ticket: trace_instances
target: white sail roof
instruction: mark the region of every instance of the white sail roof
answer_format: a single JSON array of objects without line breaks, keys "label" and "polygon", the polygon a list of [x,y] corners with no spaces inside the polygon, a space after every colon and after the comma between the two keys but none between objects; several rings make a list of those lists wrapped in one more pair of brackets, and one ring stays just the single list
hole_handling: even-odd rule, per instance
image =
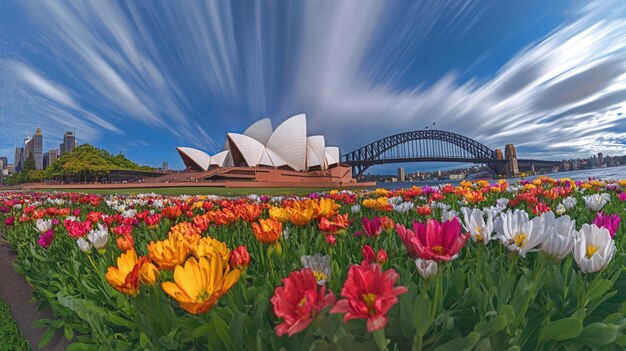
[{"label": "white sail roof", "polygon": [[234,145],[243,157],[246,163],[249,167],[253,167],[259,164],[265,148],[260,142],[248,136],[242,134],[234,133],[227,133],[228,137],[230,141],[231,153]]},{"label": "white sail roof", "polygon": [[329,166],[334,164],[338,164],[340,161],[340,152],[338,147],[330,146],[332,147],[325,147],[325,149],[326,159]]},{"label": "white sail roof", "polygon": [[306,142],[307,138],[306,133],[306,118],[305,114],[299,114],[288,119],[277,127],[267,142],[266,147],[272,150],[286,162],[288,166],[297,171],[304,171],[306,167]]},{"label": "white sail roof", "polygon": [[260,142],[261,144],[266,145],[273,132],[273,129],[271,121],[268,117],[263,119],[259,120],[251,125],[245,130],[243,134],[252,138]]},{"label": "white sail roof", "polygon": [[211,160],[211,156],[200,150],[194,148],[186,147],[176,147],[177,151],[182,155],[186,156],[190,159],[199,167],[204,170],[207,170],[210,164]]},{"label": "white sail roof", "polygon": [[212,156],[211,157],[211,161],[210,165],[216,165],[219,167],[223,167],[226,159],[230,152],[231,151],[226,150],[221,152],[220,152]]},{"label": "white sail roof", "polygon": [[[316,135],[314,136],[309,136],[307,139],[307,166],[310,167],[319,165],[322,169],[326,169],[327,165],[325,153],[325,140],[324,136],[320,135]],[[313,153],[316,161],[316,165],[313,159],[309,153]],[[309,163],[310,158],[314,163]]]}]

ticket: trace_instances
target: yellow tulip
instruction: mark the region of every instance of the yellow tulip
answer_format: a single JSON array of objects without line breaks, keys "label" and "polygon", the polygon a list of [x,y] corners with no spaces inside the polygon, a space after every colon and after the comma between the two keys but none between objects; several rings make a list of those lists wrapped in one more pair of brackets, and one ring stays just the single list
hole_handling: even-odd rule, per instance
[{"label": "yellow tulip", "polygon": [[183,266],[177,266],[174,271],[174,282],[166,282],[162,283],[162,287],[165,292],[177,301],[183,309],[192,314],[198,314],[207,312],[238,280],[240,276],[240,271],[236,269],[231,271],[228,264],[224,265],[221,259],[218,255],[213,255],[209,258],[201,257],[199,261],[194,258],[190,258]]},{"label": "yellow tulip", "polygon": [[149,243],[148,248],[150,258],[158,265],[159,269],[172,270],[178,265],[183,263],[189,254],[190,251],[184,240],[182,240],[176,237],[171,237],[165,240]]},{"label": "yellow tulip", "polygon": [[215,239],[211,237],[202,237],[199,241],[194,251],[194,255],[198,258],[204,257],[208,257],[213,255],[217,255],[222,259],[222,263],[225,264],[227,263],[230,257],[230,250],[225,243]]},{"label": "yellow tulip", "polygon": [[287,210],[281,207],[276,207],[272,206],[269,210],[269,214],[270,218],[272,218],[282,223],[288,222],[289,218],[289,214]]}]

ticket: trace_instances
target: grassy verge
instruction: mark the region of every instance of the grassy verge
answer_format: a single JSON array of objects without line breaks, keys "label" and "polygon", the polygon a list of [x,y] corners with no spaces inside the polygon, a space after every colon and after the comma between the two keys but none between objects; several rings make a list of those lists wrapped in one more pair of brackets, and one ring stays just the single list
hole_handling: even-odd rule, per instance
[{"label": "grassy verge", "polygon": [[104,194],[127,194],[154,193],[165,195],[179,195],[183,194],[194,195],[212,195],[235,196],[254,194],[275,195],[303,195],[315,192],[325,191],[331,189],[309,188],[232,188],[210,187],[175,187],[173,188],[138,188],[116,189],[42,189],[37,191],[68,191],[85,193]]},{"label": "grassy verge", "polygon": [[31,349],[28,343],[20,333],[8,307],[4,301],[0,299],[0,351],[16,351],[31,350]]}]

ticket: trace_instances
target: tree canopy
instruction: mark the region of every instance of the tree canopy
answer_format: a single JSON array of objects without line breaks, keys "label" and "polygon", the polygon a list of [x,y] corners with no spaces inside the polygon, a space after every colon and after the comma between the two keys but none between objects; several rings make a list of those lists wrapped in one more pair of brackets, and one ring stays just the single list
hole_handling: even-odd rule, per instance
[{"label": "tree canopy", "polygon": [[[126,158],[123,154],[113,155],[107,151],[93,146],[89,144],[83,144],[76,147],[73,151],[64,154],[56,160],[44,170],[35,170],[35,165],[34,158],[31,153],[25,161],[25,165],[22,171],[7,179],[7,183],[20,183],[40,180],[43,179],[63,179],[72,178],[78,180],[89,181],[100,178],[111,171],[118,170],[152,171],[151,167],[138,165],[134,162]],[[32,168],[29,167],[32,161]]]}]

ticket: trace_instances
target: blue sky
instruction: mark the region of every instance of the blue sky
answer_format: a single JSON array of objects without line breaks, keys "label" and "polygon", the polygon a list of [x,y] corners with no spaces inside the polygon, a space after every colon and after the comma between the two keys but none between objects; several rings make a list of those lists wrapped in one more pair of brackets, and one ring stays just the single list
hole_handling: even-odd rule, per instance
[{"label": "blue sky", "polygon": [[[0,155],[13,156],[15,144],[40,126],[44,132],[44,149],[57,147],[65,130],[76,130],[79,143],[91,143],[115,153],[120,151],[139,163],[157,166],[166,161],[174,168],[183,168],[174,147],[191,145],[213,154],[221,149],[227,131],[239,132],[258,119],[270,116],[275,126],[293,114],[307,112],[309,134],[325,134],[328,144],[339,145],[343,153],[388,135],[422,128],[435,122],[438,128],[466,135],[494,148],[514,142],[521,157],[558,159],[595,153],[625,154],[626,124],[622,113],[626,95],[626,1],[459,1],[256,1],[44,1],[0,0]],[[408,169],[440,168],[451,165],[403,165]],[[374,167],[371,172],[385,172],[397,166]]]}]

